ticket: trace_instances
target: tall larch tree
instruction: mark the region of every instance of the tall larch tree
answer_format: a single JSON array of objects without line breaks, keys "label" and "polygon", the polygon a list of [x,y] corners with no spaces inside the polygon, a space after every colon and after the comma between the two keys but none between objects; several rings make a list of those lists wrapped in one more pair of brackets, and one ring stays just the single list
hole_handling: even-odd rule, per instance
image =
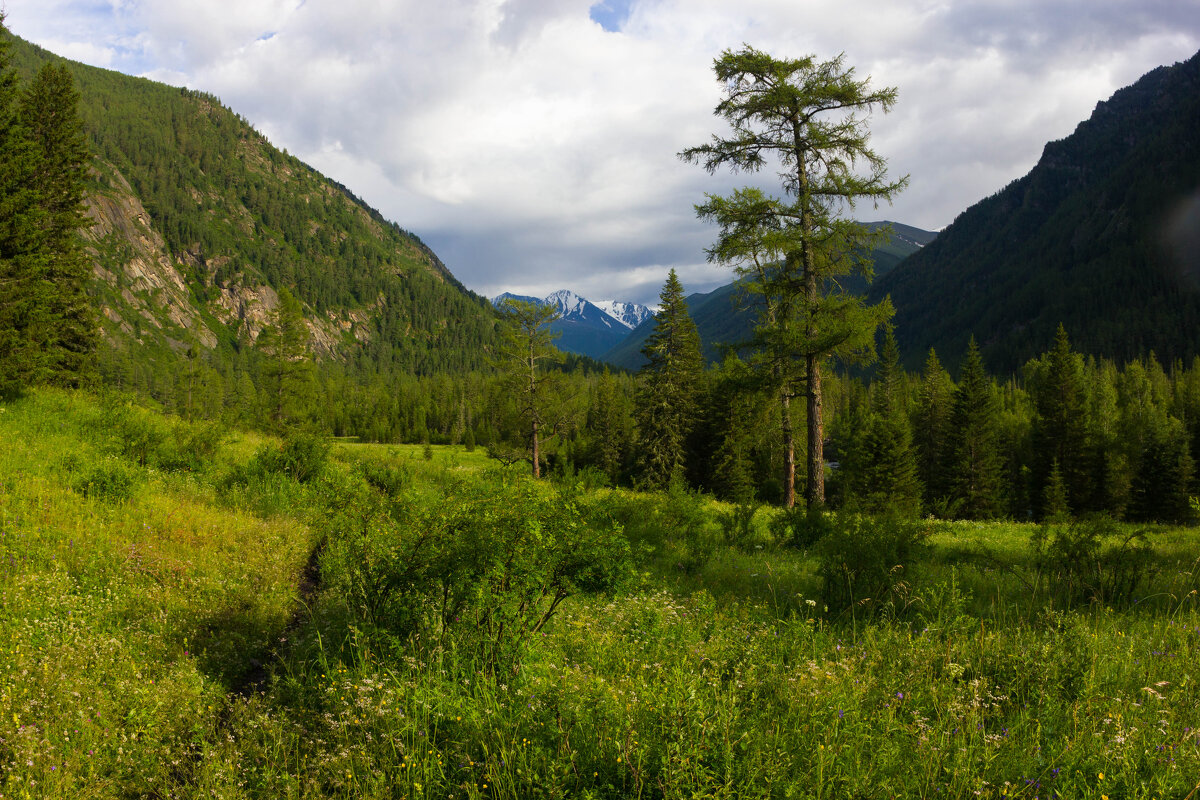
[{"label": "tall larch tree", "polygon": [[559,317],[554,306],[531,303],[508,298],[500,305],[501,325],[501,342],[494,365],[501,371],[504,388],[514,400],[518,413],[523,421],[528,454],[534,478],[541,478],[541,446],[548,425],[553,434],[555,391],[559,374],[545,369],[564,360],[564,354],[551,344],[556,335],[547,326]]},{"label": "tall larch tree", "polygon": [[642,463],[642,482],[650,488],[665,488],[674,477],[682,477],[686,461],[687,439],[696,421],[698,405],[696,390],[703,371],[699,334],[688,312],[682,286],[672,268],[660,294],[660,307],[655,324],[641,351],[648,361],[638,375],[637,416]]},{"label": "tall larch tree", "polygon": [[896,100],[895,88],[871,89],[868,80],[858,81],[842,56],[819,63],[813,56],[781,60],[746,45],[740,51],[725,50],[713,65],[725,96],[714,111],[731,125],[731,135],[679,153],[685,161],[701,164],[711,173],[726,165],[737,171],[758,172],[770,159],[778,165],[784,198],[774,198],[756,190],[744,190],[727,197],[709,196],[696,213],[721,225],[721,235],[709,254],[713,260],[759,270],[760,280],[753,289],[769,299],[766,314],[759,319],[758,342],[771,361],[768,371],[778,386],[784,453],[784,505],[794,504],[795,454],[790,403],[801,387],[806,401],[807,442],[806,499],[810,508],[824,504],[824,429],[822,407],[822,365],[829,357],[856,358],[872,353],[876,328],[892,314],[889,301],[870,307],[859,297],[843,292],[838,278],[855,272],[870,278],[872,266],[866,256],[877,237],[864,226],[839,215],[860,201],[889,201],[908,181],[888,179],[885,161],[868,146],[867,116],[874,110],[890,111]]}]

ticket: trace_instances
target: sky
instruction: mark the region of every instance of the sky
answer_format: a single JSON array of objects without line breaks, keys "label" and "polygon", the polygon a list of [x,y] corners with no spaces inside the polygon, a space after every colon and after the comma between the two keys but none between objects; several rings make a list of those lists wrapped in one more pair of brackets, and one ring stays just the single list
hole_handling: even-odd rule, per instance
[{"label": "sky", "polygon": [[895,177],[909,175],[909,187],[889,206],[860,205],[846,213],[863,221],[887,219],[937,231],[960,212],[1031,170],[1047,142],[1068,136],[1102,100],[1155,67],[1188,59],[1200,49],[1200,0],[599,0],[0,0],[12,32],[68,58],[215,94],[271,140],[345,186],[430,245],[465,286],[490,297],[503,291],[541,297],[564,287],[592,299],[654,303],[671,267],[689,292],[707,291],[733,279],[729,269],[705,260],[717,229],[695,217],[695,204],[751,183],[779,193],[775,169],[755,175],[715,173],[681,162],[675,154],[729,130],[712,112],[722,95],[711,68],[720,52],[747,44],[781,58],[844,58],[873,87],[897,87],[900,98],[890,113],[870,116],[871,144]]}]

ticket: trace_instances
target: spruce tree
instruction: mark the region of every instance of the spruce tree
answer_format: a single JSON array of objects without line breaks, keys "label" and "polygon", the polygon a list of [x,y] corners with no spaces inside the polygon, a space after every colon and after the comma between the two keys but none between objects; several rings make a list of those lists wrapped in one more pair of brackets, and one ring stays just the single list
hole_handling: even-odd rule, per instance
[{"label": "spruce tree", "polygon": [[20,98],[17,75],[10,65],[6,32],[0,11],[0,398],[12,398],[46,374],[48,344],[52,339],[50,263],[51,258],[45,233],[47,212],[42,208],[35,178],[38,167],[38,153],[19,117]]},{"label": "spruce tree", "polygon": [[689,314],[681,284],[672,268],[660,294],[660,308],[652,331],[641,351],[648,360],[638,375],[637,416],[641,454],[641,475],[643,483],[650,488],[665,489],[674,478],[683,478],[688,436],[696,422],[698,414],[696,388],[703,370],[699,333]]},{"label": "spruce tree", "polygon": [[980,352],[972,335],[958,386],[953,395],[950,435],[947,448],[949,459],[947,471],[949,478],[951,500],[958,516],[971,519],[992,518],[1001,510],[1002,466],[998,438],[998,407],[995,389],[985,370]]},{"label": "spruce tree", "polygon": [[[1028,383],[1034,402],[1036,414],[1032,422],[1033,470],[1034,498],[1045,498],[1053,464],[1058,467],[1071,509],[1083,510],[1091,496],[1090,452],[1087,434],[1087,398],[1081,357],[1072,352],[1065,328],[1059,325],[1054,348],[1041,359],[1031,363]],[[1040,516],[1047,514],[1039,502],[1035,512]]]},{"label": "spruce tree", "polygon": [[904,376],[899,364],[899,350],[891,325],[886,327],[879,368],[874,386],[873,406],[864,443],[867,464],[866,487],[867,509],[876,512],[893,512],[909,516],[920,514],[921,492],[911,430],[905,405]]},{"label": "spruce tree", "polygon": [[284,428],[297,423],[305,412],[312,395],[313,372],[309,356],[310,335],[300,301],[285,288],[279,292],[278,304],[271,314],[270,323],[260,332],[256,344],[264,358],[261,370],[263,391],[270,410],[270,421],[276,428]]},{"label": "spruce tree", "polygon": [[1182,523],[1191,520],[1192,512],[1189,497],[1189,488],[1194,468],[1184,424],[1172,417],[1168,417],[1151,426],[1132,482],[1129,505],[1126,513],[1128,520],[1137,522],[1156,521]]},{"label": "spruce tree", "polygon": [[90,159],[78,107],[80,97],[71,74],[65,65],[46,64],[36,75],[23,93],[20,106],[21,121],[35,149],[37,166],[33,177],[44,214],[39,216],[45,248],[50,258],[44,278],[50,285],[48,293],[51,304],[47,311],[51,320],[52,336],[48,344],[46,379],[65,385],[78,385],[85,357],[96,347],[97,325],[86,290],[91,276],[91,267],[78,234],[87,224],[83,211],[84,182]]},{"label": "spruce tree", "polygon": [[918,477],[924,488],[925,505],[931,508],[944,506],[950,494],[950,483],[947,470],[954,385],[949,375],[939,362],[935,351],[931,348],[925,363],[921,385],[913,419],[914,445],[916,453]]}]

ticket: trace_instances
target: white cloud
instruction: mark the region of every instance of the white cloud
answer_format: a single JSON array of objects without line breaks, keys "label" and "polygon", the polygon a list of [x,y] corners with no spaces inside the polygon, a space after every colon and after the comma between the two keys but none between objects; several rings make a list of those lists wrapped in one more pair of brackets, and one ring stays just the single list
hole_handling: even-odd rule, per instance
[{"label": "white cloud", "polygon": [[670,266],[676,266],[688,289],[709,288],[725,276],[703,259],[714,232],[694,219],[691,208],[707,192],[723,192],[750,179],[679,164],[674,153],[723,130],[710,112],[720,97],[710,67],[719,50],[747,42],[779,56],[845,54],[860,76],[901,89],[896,110],[872,120],[875,148],[912,183],[892,208],[858,210],[863,218],[890,218],[929,228],[942,227],[964,208],[1029,171],[1046,141],[1067,136],[1098,102],[1155,66],[1190,57],[1200,46],[1200,15],[1193,0],[909,0],[890,3],[838,0],[622,0],[612,5],[626,15],[617,32],[607,31],[589,15],[595,0],[241,0],[235,5],[198,0],[5,0],[12,30],[65,55],[214,92],[277,143],[329,174],[432,245],[465,284],[491,295],[507,288],[542,296],[557,288],[652,303]]}]

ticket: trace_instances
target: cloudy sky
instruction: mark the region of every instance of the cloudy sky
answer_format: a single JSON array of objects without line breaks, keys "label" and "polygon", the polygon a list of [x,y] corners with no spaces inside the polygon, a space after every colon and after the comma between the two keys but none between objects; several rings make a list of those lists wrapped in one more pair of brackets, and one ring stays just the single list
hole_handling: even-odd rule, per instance
[{"label": "cloudy sky", "polygon": [[900,90],[893,113],[872,118],[873,144],[895,175],[910,175],[910,186],[891,207],[855,209],[859,220],[892,219],[932,230],[947,226],[960,211],[1030,170],[1048,140],[1066,137],[1097,103],[1154,67],[1186,59],[1200,50],[1200,0],[409,0],[0,0],[12,32],[72,59],[214,93],[276,143],[344,184],[432,246],[465,285],[489,296],[505,290],[541,296],[568,287],[592,299],[655,300],[669,268],[676,267],[688,291],[708,290],[732,277],[703,257],[716,231],[694,217],[693,204],[753,180],[681,163],[674,154],[725,130],[711,112],[721,95],[710,70],[720,50],[748,43],[779,57],[844,55],[860,77]]}]

